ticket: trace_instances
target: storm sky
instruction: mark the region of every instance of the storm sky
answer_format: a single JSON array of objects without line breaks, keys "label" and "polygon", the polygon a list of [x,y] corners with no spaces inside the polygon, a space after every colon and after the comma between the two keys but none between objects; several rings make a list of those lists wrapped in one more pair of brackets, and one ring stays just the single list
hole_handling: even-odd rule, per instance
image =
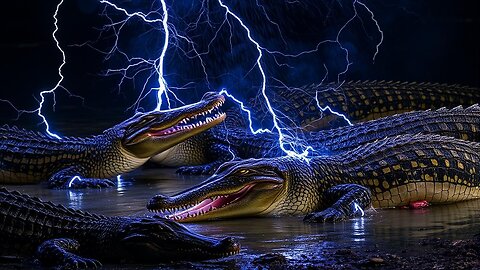
[{"label": "storm sky", "polygon": [[[389,80],[452,83],[480,86],[480,47],[477,42],[480,31],[480,5],[478,1],[396,1],[364,0],[365,4],[373,11],[384,33],[384,41],[375,62],[372,58],[379,36],[367,13],[362,11],[362,20],[347,29],[341,40],[350,53],[352,64],[348,73],[341,79],[354,80]],[[84,101],[69,97],[60,91],[57,113],[53,113],[50,105],[46,112],[54,119],[96,118],[101,114],[112,112],[112,118],[121,119],[133,113],[125,109],[131,105],[141,89],[141,76],[135,81],[127,81],[122,89],[117,88],[120,76],[102,76],[109,67],[122,64],[122,59],[117,56],[105,61],[105,56],[88,46],[80,47],[68,46],[94,40],[98,37],[100,27],[109,21],[101,14],[105,6],[93,0],[66,0],[59,13],[59,39],[67,54],[67,64],[64,69],[65,81],[64,86],[74,93],[85,97]],[[62,60],[51,35],[56,1],[17,0],[8,2],[2,9],[0,32],[0,47],[2,51],[0,99],[8,99],[20,108],[35,109],[39,91],[52,88],[58,80],[57,69]],[[312,47],[322,38],[328,38],[352,14],[351,1],[303,1],[302,5],[263,4],[271,19],[278,22],[284,36],[280,38],[273,25],[266,23],[254,1],[227,1],[252,29],[258,40],[268,48],[296,52]],[[208,90],[217,90],[221,87],[241,88],[243,97],[258,91],[259,77],[255,71],[247,72],[252,65],[255,56],[243,33],[233,38],[234,47],[230,47],[227,34],[222,34],[223,39],[214,44],[212,51],[205,59],[213,75],[209,86],[205,84],[199,64],[192,61],[176,59],[173,51],[167,60],[165,69],[171,85],[179,86],[190,80],[196,82],[195,86],[184,96],[194,101]],[[324,62],[330,69],[327,81],[333,81],[345,63],[338,49],[329,47],[310,57],[291,62],[296,68],[280,70],[268,70],[273,77],[278,78],[294,86],[321,81],[324,76]],[[122,40],[125,50],[142,50],[146,53],[156,53],[163,37],[157,33],[142,34],[151,29],[131,23]],[[170,12],[187,20],[195,18],[195,9],[186,1],[174,1]],[[1,103],[2,122],[14,124],[15,111],[5,103]],[[110,45],[111,36],[106,35],[92,46],[103,51]],[[211,32],[203,32],[200,25],[194,38],[199,45]],[[217,24],[221,22],[222,13],[211,4],[212,18]],[[115,1],[119,4],[132,5],[133,1]],[[113,13],[111,18],[122,19],[119,13]],[[152,106],[152,99],[143,103],[145,107]],[[272,67],[272,59],[265,59],[266,65]],[[24,121],[39,121],[34,116]],[[234,33],[241,33],[240,27],[236,26]],[[171,18],[173,22],[181,23],[180,19]],[[141,4],[152,1],[136,1]]]}]

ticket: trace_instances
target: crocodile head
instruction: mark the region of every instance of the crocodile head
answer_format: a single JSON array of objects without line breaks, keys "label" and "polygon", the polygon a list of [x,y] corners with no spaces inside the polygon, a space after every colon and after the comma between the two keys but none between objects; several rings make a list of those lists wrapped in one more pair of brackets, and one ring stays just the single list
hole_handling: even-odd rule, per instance
[{"label": "crocodile head", "polygon": [[224,96],[210,92],[204,95],[201,101],[173,109],[161,111],[154,111],[146,113],[139,113],[123,122],[106,131],[107,134],[114,134],[113,136],[120,138],[122,147],[135,156],[139,158],[147,158],[166,150],[179,143],[220,123],[225,119],[226,115],[219,110],[224,101]]},{"label": "crocodile head", "polygon": [[182,225],[170,220],[154,216],[156,217],[128,218],[128,222],[121,222],[118,236],[114,237],[119,242],[111,243],[111,248],[116,249],[112,252],[114,257],[130,262],[152,263],[178,261],[190,261],[203,260],[223,257],[235,254],[240,251],[240,245],[235,239],[228,237],[221,239],[213,238],[198,234],[192,232]]},{"label": "crocodile head", "polygon": [[[177,221],[184,222],[207,220],[221,218],[228,218],[246,216],[254,216],[283,213],[284,209],[288,214],[296,213],[294,208],[283,209],[286,204],[290,204],[295,197],[294,189],[299,188],[296,179],[300,179],[299,175],[310,177],[311,170],[299,160],[291,158],[274,158],[270,159],[251,159],[226,163],[219,167],[215,174],[198,185],[172,196],[157,195],[148,202],[147,207],[150,211],[159,212],[166,217]],[[304,206],[298,206],[299,210]]]}]

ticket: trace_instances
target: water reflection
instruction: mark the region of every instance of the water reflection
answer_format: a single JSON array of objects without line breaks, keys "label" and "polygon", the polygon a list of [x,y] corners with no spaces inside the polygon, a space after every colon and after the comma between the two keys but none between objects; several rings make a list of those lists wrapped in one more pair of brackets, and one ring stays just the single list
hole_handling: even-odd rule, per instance
[{"label": "water reflection", "polygon": [[[342,246],[354,246],[363,247],[376,244],[387,250],[397,251],[401,249],[412,249],[412,242],[421,237],[434,236],[456,239],[469,238],[473,234],[480,231],[480,199],[456,204],[437,206],[417,210],[395,209],[368,211],[362,217],[334,224],[309,224],[302,221],[303,216],[293,217],[272,217],[229,220],[191,224],[185,225],[194,231],[211,236],[235,236],[241,241],[245,258],[250,254],[278,252],[289,258],[298,259],[304,256],[322,257],[322,250]],[[22,192],[76,208],[107,215],[152,215],[144,209],[149,198],[160,192],[171,195],[198,183],[204,180],[204,177],[191,176],[187,177],[176,175],[175,170],[155,169],[141,169],[132,173],[123,175],[117,179],[117,188],[96,190],[90,189],[79,191],[47,190],[44,185],[12,186],[8,189],[17,189]]]},{"label": "water reflection", "polygon": [[122,196],[128,188],[130,186],[134,183],[133,182],[130,178],[124,178],[124,176],[122,175],[118,175],[116,178],[116,189],[118,193],[118,196]]},{"label": "water reflection", "polygon": [[365,241],[365,223],[363,215],[362,217],[356,218],[353,220],[352,225],[352,235],[353,241]]},{"label": "water reflection", "polygon": [[68,206],[75,209],[83,209],[83,191],[73,190],[72,191],[68,191],[68,202],[69,200]]}]

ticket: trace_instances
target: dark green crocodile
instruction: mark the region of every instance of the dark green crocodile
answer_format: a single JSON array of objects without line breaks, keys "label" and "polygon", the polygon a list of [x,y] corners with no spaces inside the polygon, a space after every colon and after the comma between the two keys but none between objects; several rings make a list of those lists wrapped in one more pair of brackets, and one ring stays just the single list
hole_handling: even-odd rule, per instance
[{"label": "dark green crocodile", "polygon": [[[351,81],[342,83],[315,84],[299,88],[287,89],[280,89],[271,93],[271,100],[279,115],[283,114],[289,118],[282,117],[286,125],[294,127],[301,127],[308,130],[315,130],[346,125],[345,121],[336,115],[321,111],[318,106],[324,108],[328,106],[335,111],[346,115],[352,122],[356,123],[414,110],[438,109],[442,107],[452,108],[459,105],[469,106],[480,102],[480,89],[466,86],[431,83],[399,82],[385,81]],[[253,104],[251,108],[259,108],[262,104]],[[254,115],[261,115],[262,111],[257,111]]]},{"label": "dark green crocodile", "polygon": [[312,158],[309,162],[289,157],[254,159],[225,163],[210,178],[198,185],[172,196],[157,195],[150,200],[146,208],[155,211],[176,210],[167,214],[169,218],[184,222],[233,217],[270,215],[293,215],[308,214],[304,219],[308,221],[336,221],[363,214],[363,210],[370,205],[379,208],[397,207],[424,200],[432,204],[452,202],[480,198],[480,144],[438,135],[407,134],[399,136],[387,138],[363,145],[355,149],[336,156],[321,156]]},{"label": "dark green crocodile", "polygon": [[219,107],[224,103],[224,97],[214,93],[207,93],[200,102],[167,111],[157,111],[145,113],[139,113],[129,119],[106,130],[100,135],[84,138],[76,138],[68,137],[61,139],[54,138],[47,135],[22,129],[5,127],[0,128],[0,184],[21,184],[36,183],[47,179],[49,188],[67,188],[106,187],[114,184],[108,178],[133,170],[147,161],[150,157],[163,151],[186,139],[210,128],[224,120],[225,114],[220,112]]},{"label": "dark green crocodile", "polygon": [[[350,150],[360,145],[390,136],[394,136],[407,133],[413,134],[420,133],[430,133],[454,137],[461,139],[480,142],[480,106],[474,105],[467,108],[457,107],[453,109],[446,109],[419,111],[404,113],[345,127],[297,134],[304,144],[312,146],[316,151],[312,152],[313,155],[326,154],[336,154]],[[219,125],[201,134],[195,136],[171,148],[152,158],[152,161],[169,166],[186,166],[179,169],[179,173],[200,174],[212,174],[221,164],[230,160],[234,157],[239,159],[273,157],[285,155],[280,148],[276,134],[265,133],[253,135],[248,129],[239,127],[229,119],[236,114],[228,112],[229,116],[224,124]]]},{"label": "dark green crocodile", "polygon": [[95,268],[101,266],[101,262],[122,263],[126,262],[147,263],[212,259],[235,254],[239,252],[240,246],[235,239],[228,237],[221,240],[193,233],[183,226],[173,221],[158,217],[109,217],[76,210],[40,200],[21,193],[0,188],[0,256],[29,256],[36,255],[37,259],[44,265],[65,268]]}]

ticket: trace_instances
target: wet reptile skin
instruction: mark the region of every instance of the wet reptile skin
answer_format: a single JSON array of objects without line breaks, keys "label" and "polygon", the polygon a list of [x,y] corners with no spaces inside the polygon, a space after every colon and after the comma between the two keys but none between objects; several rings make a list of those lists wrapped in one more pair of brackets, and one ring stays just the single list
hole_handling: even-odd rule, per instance
[{"label": "wet reptile skin", "polygon": [[[466,86],[431,83],[399,82],[387,81],[350,81],[342,84],[335,83],[312,85],[286,90],[280,89],[272,92],[272,104],[291,119],[286,124],[295,127],[300,127],[310,130],[315,130],[345,125],[345,121],[338,117],[327,113],[323,114],[318,108],[315,100],[317,96],[321,107],[329,106],[335,111],[346,115],[350,120],[356,123],[379,118],[399,113],[416,110],[437,109],[443,107],[452,108],[460,105],[469,106],[480,102],[480,89]],[[256,103],[253,108],[260,106]]]},{"label": "wet reptile skin", "polygon": [[[477,104],[467,108],[457,107],[453,109],[445,109],[410,112],[386,117],[376,120],[369,121],[355,125],[320,131],[299,133],[299,137],[316,150],[312,155],[327,154],[336,154],[353,149],[363,144],[387,137],[405,134],[428,133],[454,137],[461,139],[480,142],[480,108]],[[232,124],[227,118],[226,122],[171,148],[161,155],[152,159],[158,163],[171,166],[189,166],[181,168],[178,172],[195,174],[200,173],[211,174],[221,164],[232,159],[233,155],[238,159],[284,156],[283,151],[279,148],[276,134],[263,133],[255,135],[245,128],[239,128],[237,124]]]},{"label": "wet reptile skin", "polygon": [[[178,208],[196,204],[209,197],[227,195],[234,190],[239,190],[251,183],[266,181],[281,182],[280,186],[262,192],[262,188],[255,192],[255,184],[241,199],[226,206],[224,211],[214,210],[191,219],[195,221],[226,217],[236,217],[235,207],[245,209],[238,216],[310,214],[305,217],[309,221],[334,221],[358,215],[356,205],[363,209],[371,205],[382,208],[403,206],[416,201],[425,200],[432,204],[445,203],[480,198],[480,144],[438,135],[407,134],[394,137],[390,137],[363,145],[357,148],[335,156],[321,156],[312,158],[309,162],[287,157],[256,159],[230,162],[222,165],[207,181],[171,197],[158,195],[150,200],[147,208],[155,210]],[[273,201],[258,203],[247,194],[256,198],[274,196]],[[255,212],[247,209],[260,209]],[[279,194],[275,196],[266,194]]]},{"label": "wet reptile skin", "polygon": [[[0,131],[0,183],[7,184],[28,184],[37,183],[43,180],[47,180],[54,175],[57,179],[70,178],[76,175],[82,175],[83,177],[103,179],[112,177],[120,173],[132,170],[144,163],[147,159],[136,158],[125,150],[114,132],[86,138],[65,138],[60,140],[41,133],[16,128],[2,127]],[[67,170],[70,166],[74,167],[71,171]],[[52,185],[57,181],[51,180]]]},{"label": "wet reptile skin", "polygon": [[220,240],[196,234],[189,231],[184,227],[172,221],[156,217],[108,217],[72,209],[41,200],[21,193],[0,188],[0,256],[31,256],[35,254],[42,264],[64,268],[95,268],[101,265],[99,260],[109,262],[165,262],[183,260],[198,260],[216,258],[237,253],[239,249],[239,244],[231,238]]},{"label": "wet reptile skin", "polygon": [[[0,184],[29,184],[47,181],[50,188],[69,188],[108,187],[115,184],[109,179],[120,174],[128,172],[138,167],[144,163],[152,156],[172,146],[217,124],[223,120],[225,115],[216,110],[224,101],[223,97],[215,93],[206,93],[201,101],[174,109],[166,111],[155,111],[144,113],[138,113],[130,118],[106,130],[98,135],[84,138],[72,137],[65,137],[59,140],[46,134],[5,126],[0,128]],[[216,114],[208,121],[198,122],[202,116]]]}]

